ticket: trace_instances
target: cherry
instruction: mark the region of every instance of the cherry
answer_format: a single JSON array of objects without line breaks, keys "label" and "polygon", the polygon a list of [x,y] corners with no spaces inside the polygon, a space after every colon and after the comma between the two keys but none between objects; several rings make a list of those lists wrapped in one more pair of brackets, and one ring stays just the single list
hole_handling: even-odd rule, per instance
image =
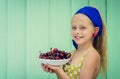
[{"label": "cherry", "polygon": [[58,51],[58,48],[54,48],[53,51],[55,53],[59,52]]},{"label": "cherry", "polygon": [[67,59],[71,57],[71,54],[64,51],[58,50],[58,48],[53,48],[55,49],[50,49],[50,51],[45,53],[41,53],[39,56],[39,58],[46,59],[51,59],[56,60],[63,59]]}]

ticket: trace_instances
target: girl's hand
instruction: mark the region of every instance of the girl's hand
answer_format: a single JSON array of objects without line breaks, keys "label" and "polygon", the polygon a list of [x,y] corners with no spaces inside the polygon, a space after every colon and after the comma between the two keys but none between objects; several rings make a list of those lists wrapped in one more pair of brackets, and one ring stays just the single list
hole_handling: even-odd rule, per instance
[{"label": "girl's hand", "polygon": [[41,64],[42,67],[44,71],[51,73],[54,73],[52,69],[48,68],[46,64]]},{"label": "girl's hand", "polygon": [[53,66],[48,64],[41,64],[42,67],[44,71],[51,73],[55,73],[61,69],[63,69],[57,66]]},{"label": "girl's hand", "polygon": [[42,67],[44,71],[51,73],[55,73],[57,75],[58,79],[70,79],[66,73],[64,72],[62,68],[58,66],[54,66],[47,64],[41,64]]}]

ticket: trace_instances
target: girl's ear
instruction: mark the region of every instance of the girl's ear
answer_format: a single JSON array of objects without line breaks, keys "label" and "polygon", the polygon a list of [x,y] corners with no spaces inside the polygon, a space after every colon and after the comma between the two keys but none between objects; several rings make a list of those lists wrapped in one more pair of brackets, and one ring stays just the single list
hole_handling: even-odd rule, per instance
[{"label": "girl's ear", "polygon": [[94,34],[93,32],[93,37],[96,37],[97,36],[99,31],[99,27],[95,27]]}]

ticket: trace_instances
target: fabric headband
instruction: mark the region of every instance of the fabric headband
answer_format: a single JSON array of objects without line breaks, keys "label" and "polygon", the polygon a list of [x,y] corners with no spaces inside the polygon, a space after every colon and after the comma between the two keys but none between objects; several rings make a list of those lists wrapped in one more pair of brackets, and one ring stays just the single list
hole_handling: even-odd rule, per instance
[{"label": "fabric headband", "polygon": [[[90,6],[86,6],[78,10],[75,14],[75,15],[78,14],[83,14],[87,16],[92,22],[95,27],[99,27],[99,31],[97,35],[98,36],[100,36],[102,33],[103,26],[101,17],[99,11],[95,8]],[[72,40],[73,44],[76,49],[78,48],[78,45],[74,42],[76,41]]]}]

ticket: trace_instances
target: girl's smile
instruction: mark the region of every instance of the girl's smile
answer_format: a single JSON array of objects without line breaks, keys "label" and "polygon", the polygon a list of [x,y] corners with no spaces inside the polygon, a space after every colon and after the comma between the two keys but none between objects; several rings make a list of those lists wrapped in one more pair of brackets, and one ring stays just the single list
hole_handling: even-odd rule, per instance
[{"label": "girl's smile", "polygon": [[77,41],[78,39],[78,41],[82,39],[83,37],[84,36],[80,36],[76,35],[75,37],[74,35],[74,39]]}]

